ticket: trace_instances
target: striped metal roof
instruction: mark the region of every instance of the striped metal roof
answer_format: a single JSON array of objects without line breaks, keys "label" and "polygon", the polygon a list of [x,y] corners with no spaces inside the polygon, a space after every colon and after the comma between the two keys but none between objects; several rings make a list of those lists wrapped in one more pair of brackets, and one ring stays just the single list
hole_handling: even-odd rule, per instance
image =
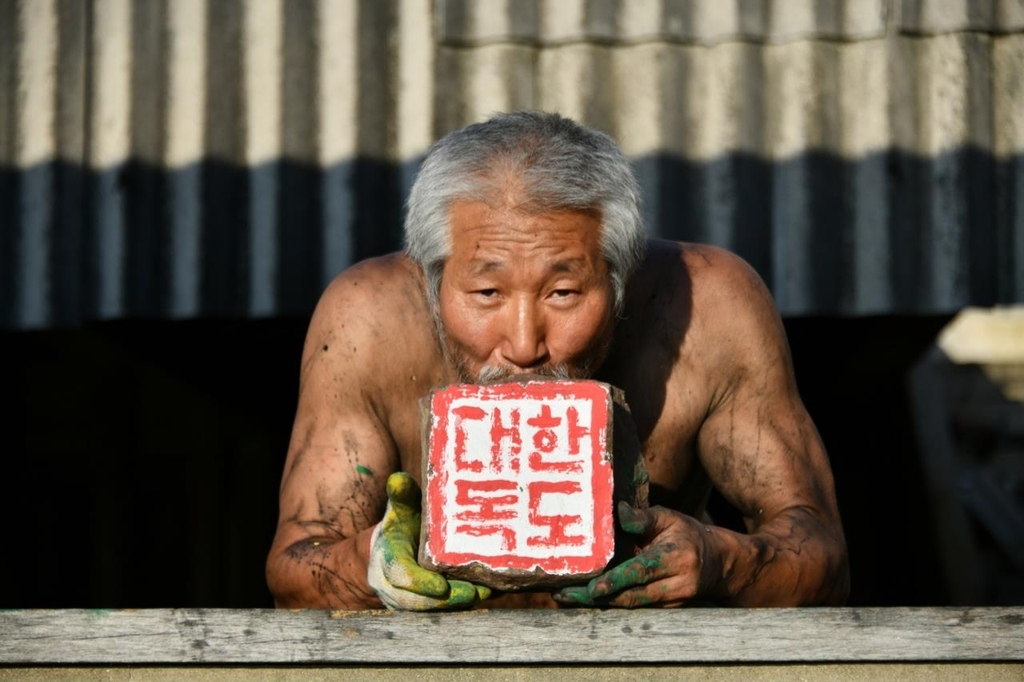
[{"label": "striped metal roof", "polygon": [[4,0],[0,2],[0,328],[70,326],[92,318],[307,315],[329,278],[357,259],[399,248],[403,200],[426,148],[438,136],[499,110],[554,109],[614,135],[633,161],[644,191],[644,216],[651,235],[720,244],[749,259],[769,284],[784,315],[844,315],[951,312],[964,306],[1024,301],[1024,2],[1018,0],[205,0]]}]

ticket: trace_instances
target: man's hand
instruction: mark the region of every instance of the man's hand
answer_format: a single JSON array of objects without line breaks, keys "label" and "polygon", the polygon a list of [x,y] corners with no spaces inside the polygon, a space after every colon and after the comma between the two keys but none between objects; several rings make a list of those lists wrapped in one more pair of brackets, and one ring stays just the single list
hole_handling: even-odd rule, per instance
[{"label": "man's hand", "polygon": [[626,532],[642,537],[644,551],[602,575],[595,578],[586,586],[564,588],[552,597],[561,604],[572,606],[612,606],[629,608],[647,606],[674,607],[693,602],[709,592],[718,581],[720,560],[712,546],[711,529],[694,518],[658,506],[647,509],[636,509],[621,501],[617,508],[620,525]]},{"label": "man's hand", "polygon": [[367,576],[369,584],[389,609],[424,611],[428,610],[468,608],[491,595],[489,588],[458,580],[447,581],[442,575],[425,569],[418,565],[416,557],[420,532],[421,491],[414,479],[406,473],[397,472],[390,475],[387,482],[388,503],[384,517],[374,530]]}]

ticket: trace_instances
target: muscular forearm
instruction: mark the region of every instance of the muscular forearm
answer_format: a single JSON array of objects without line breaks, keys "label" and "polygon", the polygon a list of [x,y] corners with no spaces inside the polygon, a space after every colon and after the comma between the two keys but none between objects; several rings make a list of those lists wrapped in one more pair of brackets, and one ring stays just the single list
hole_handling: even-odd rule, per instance
[{"label": "muscular forearm", "polygon": [[739,606],[773,606],[838,605],[845,602],[849,589],[849,577],[845,543],[841,532],[810,509],[795,508],[787,510],[759,527],[754,533],[747,535],[716,527],[707,527],[711,550],[712,574],[707,596],[717,603]]},{"label": "muscular forearm", "polygon": [[267,562],[267,582],[278,608],[378,609],[384,607],[366,581],[370,541],[372,526],[350,538],[340,539],[325,537],[304,537],[273,550]]}]

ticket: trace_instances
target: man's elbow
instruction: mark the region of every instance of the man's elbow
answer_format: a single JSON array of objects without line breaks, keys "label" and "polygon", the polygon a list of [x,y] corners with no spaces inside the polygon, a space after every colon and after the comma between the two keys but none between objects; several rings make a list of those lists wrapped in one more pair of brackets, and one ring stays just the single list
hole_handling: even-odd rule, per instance
[{"label": "man's elbow", "polygon": [[322,595],[312,588],[316,576],[315,569],[311,568],[307,571],[302,571],[301,567],[295,565],[293,557],[288,556],[287,551],[272,551],[266,560],[265,573],[266,583],[276,608],[298,609],[305,608],[324,608],[328,606]]},{"label": "man's elbow", "polygon": [[813,597],[802,605],[815,606],[843,606],[848,601],[850,590],[850,575],[847,549],[844,541],[838,540],[824,544],[821,555],[817,563],[817,588],[814,592]]},{"label": "man's elbow", "polygon": [[[333,555],[342,550],[341,543],[306,539],[282,548],[275,547],[268,556],[265,569],[266,582],[276,608],[297,609],[380,609],[382,605],[376,595],[365,583],[365,568],[357,562],[344,561],[338,566]],[[362,575],[356,575],[361,569]]]}]

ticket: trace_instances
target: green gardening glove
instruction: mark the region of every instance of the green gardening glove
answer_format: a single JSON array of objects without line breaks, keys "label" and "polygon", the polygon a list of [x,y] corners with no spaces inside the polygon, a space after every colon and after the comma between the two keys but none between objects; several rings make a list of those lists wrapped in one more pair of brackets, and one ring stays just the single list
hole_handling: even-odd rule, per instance
[{"label": "green gardening glove", "polygon": [[443,575],[421,568],[416,559],[420,535],[421,515],[421,491],[414,479],[406,473],[397,472],[390,475],[387,482],[388,502],[384,517],[373,532],[367,578],[370,585],[389,609],[423,611],[428,610],[468,608],[490,596],[490,588],[458,580],[447,580]]}]

